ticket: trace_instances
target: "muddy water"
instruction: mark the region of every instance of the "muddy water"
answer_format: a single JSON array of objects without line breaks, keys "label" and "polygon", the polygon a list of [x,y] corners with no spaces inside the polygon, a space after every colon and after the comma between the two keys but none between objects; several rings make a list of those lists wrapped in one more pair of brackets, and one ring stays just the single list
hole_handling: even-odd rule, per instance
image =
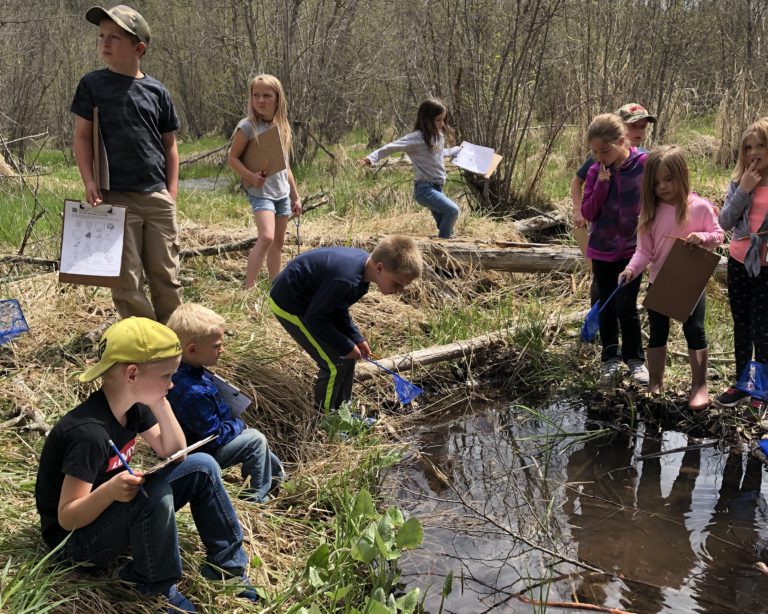
[{"label": "muddy water", "polygon": [[[549,406],[540,418],[518,406],[474,406],[423,425],[417,439],[421,454],[408,457],[391,475],[387,485],[393,499],[425,522],[425,547],[402,558],[403,579],[407,587],[430,587],[426,603],[428,612],[438,613],[445,574],[454,570],[453,592],[445,600],[443,612],[531,612],[535,609],[514,596],[529,587],[528,597],[552,601],[581,601],[636,612],[768,612],[768,579],[752,567],[757,560],[768,560],[768,517],[766,473],[762,464],[744,452],[706,447],[656,456],[660,452],[705,443],[674,431],[658,432],[639,424],[631,436],[600,428],[606,425],[580,404],[561,403]],[[573,560],[616,573],[611,577],[580,569]],[[563,562],[556,555],[568,556],[572,562]],[[549,606],[548,612],[567,611]]]}]

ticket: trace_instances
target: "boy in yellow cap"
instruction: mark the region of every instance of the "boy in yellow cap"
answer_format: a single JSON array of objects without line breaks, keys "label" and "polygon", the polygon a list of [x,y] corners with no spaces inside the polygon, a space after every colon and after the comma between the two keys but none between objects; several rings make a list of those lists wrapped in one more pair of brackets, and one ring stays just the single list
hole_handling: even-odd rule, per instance
[{"label": "boy in yellow cap", "polygon": [[[50,432],[42,450],[35,491],[43,538],[52,549],[68,537],[61,554],[68,560],[105,566],[128,549],[133,557],[120,571],[120,579],[132,583],[139,592],[165,596],[171,612],[196,612],[194,605],[175,587],[182,574],[175,515],[176,511],[188,503],[208,558],[201,572],[210,579],[235,579],[243,589],[239,596],[255,601],[259,598],[245,575],[248,558],[242,546],[243,532],[222,481],[217,462],[207,454],[194,454],[145,478],[125,469],[123,458],[130,466],[138,434],[163,458],[186,447],[185,437],[166,399],[182,351],[177,335],[167,327],[149,319],[133,317],[114,324],[103,334],[99,346],[99,360],[78,378],[84,383],[102,377],[102,386],[77,407],[63,416]],[[141,487],[146,496],[136,496]]]}]

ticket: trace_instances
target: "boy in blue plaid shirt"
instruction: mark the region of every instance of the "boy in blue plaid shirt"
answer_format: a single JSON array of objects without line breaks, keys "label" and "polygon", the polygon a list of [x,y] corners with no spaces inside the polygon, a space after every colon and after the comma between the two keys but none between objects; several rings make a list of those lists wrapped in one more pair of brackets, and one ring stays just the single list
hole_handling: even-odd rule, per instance
[{"label": "boy in blue plaid shirt", "polygon": [[274,484],[284,478],[284,470],[281,462],[271,450],[264,434],[253,428],[247,428],[241,418],[232,416],[231,408],[222,397],[210,374],[204,368],[215,366],[222,352],[225,320],[215,312],[199,304],[186,303],[176,309],[166,324],[178,335],[182,348],[181,364],[173,377],[174,387],[168,392],[168,399],[190,445],[212,434],[218,435],[216,439],[201,449],[214,457],[223,469],[240,463],[242,478],[251,480],[242,497],[253,502],[265,502]]}]

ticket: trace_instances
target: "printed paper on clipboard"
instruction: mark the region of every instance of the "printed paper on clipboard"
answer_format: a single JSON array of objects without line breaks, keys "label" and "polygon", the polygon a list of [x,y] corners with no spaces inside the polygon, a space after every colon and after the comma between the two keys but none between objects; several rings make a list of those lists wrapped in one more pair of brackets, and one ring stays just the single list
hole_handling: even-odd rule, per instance
[{"label": "printed paper on clipboard", "polygon": [[453,160],[453,164],[470,172],[489,178],[495,171],[503,157],[496,154],[492,148],[476,145],[463,140],[461,145],[461,149]]},{"label": "printed paper on clipboard", "polygon": [[78,284],[114,287],[119,283],[121,270],[126,218],[126,208],[105,204],[94,207],[78,201],[66,200],[64,206],[61,246],[59,281]]},{"label": "printed paper on clipboard", "polygon": [[186,454],[188,454],[200,448],[206,444],[216,439],[217,435],[213,434],[183,449],[178,451],[167,458],[156,464],[149,469],[142,472],[144,476],[154,473],[174,462]]},{"label": "printed paper on clipboard", "polygon": [[230,408],[232,418],[237,418],[251,405],[253,401],[250,397],[226,380],[206,369],[205,372],[211,378],[222,398]]}]

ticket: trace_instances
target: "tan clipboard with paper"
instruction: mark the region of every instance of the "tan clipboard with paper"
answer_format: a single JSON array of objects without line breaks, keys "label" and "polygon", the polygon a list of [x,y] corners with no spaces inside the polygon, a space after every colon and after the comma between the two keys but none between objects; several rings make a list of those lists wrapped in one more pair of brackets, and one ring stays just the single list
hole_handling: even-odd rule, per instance
[{"label": "tan clipboard with paper", "polygon": [[681,322],[687,321],[703,293],[709,280],[720,260],[718,255],[701,247],[686,245],[682,239],[676,239],[667,257],[648,292],[643,303],[645,307]]},{"label": "tan clipboard with paper", "polygon": [[67,200],[64,205],[59,270],[59,282],[66,283],[111,287],[115,287],[119,284],[122,267],[122,254],[127,214],[125,207],[103,204],[95,207],[79,201]]},{"label": "tan clipboard with paper", "polygon": [[[252,172],[264,172],[267,177],[286,169],[286,163],[285,154],[283,150],[278,127],[273,125],[249,141],[240,158],[244,165]],[[242,180],[245,188],[251,187],[252,183]]]}]

